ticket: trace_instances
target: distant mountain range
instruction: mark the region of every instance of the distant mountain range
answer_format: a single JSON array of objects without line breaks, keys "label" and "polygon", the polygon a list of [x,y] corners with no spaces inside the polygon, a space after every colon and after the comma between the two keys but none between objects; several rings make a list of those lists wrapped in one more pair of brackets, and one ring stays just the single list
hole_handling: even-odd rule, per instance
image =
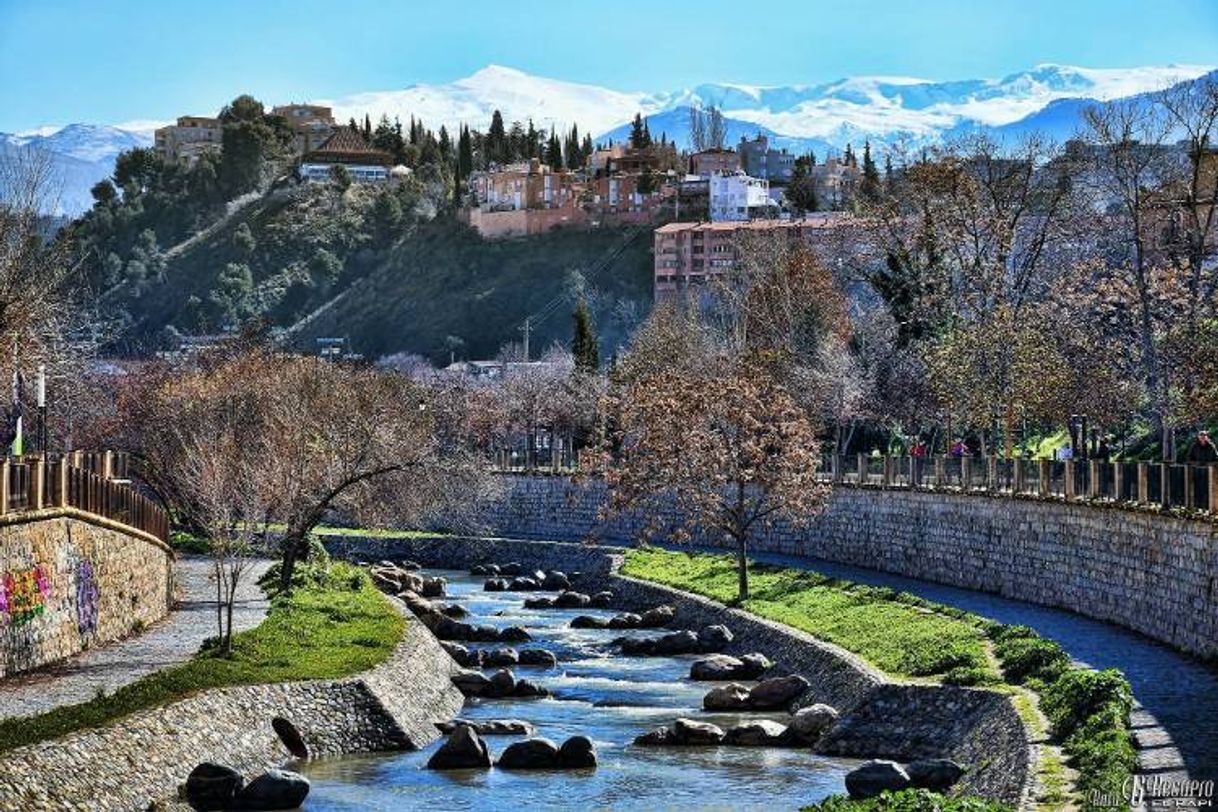
[{"label": "distant mountain range", "polygon": [[[452,133],[463,123],[485,130],[496,108],[507,121],[532,119],[538,128],[566,130],[574,123],[598,140],[626,138],[629,122],[637,112],[646,116],[651,134],[689,145],[689,107],[715,105],[725,113],[729,144],[761,132],[792,151],[826,153],[869,139],[877,145],[926,143],[959,134],[982,131],[1014,136],[1035,128],[1060,141],[1079,130],[1082,110],[1094,103],[1143,94],[1206,75],[1218,77],[1212,66],[1184,65],[1099,69],[1045,64],[998,79],[970,79],[940,82],[904,77],[854,77],[824,84],[762,87],[733,84],[707,84],[672,92],[629,92],[535,76],[510,68],[491,65],[468,77],[444,84],[417,84],[403,90],[361,93],[332,100],[315,100],[332,105],[339,120],[367,115],[422,119],[429,127],[447,126]],[[150,144],[153,125],[119,126],[75,124],[16,135],[0,135],[0,150],[24,147],[50,150],[61,166],[66,188],[59,208],[69,214],[90,206],[89,187],[108,174],[118,151]]]}]

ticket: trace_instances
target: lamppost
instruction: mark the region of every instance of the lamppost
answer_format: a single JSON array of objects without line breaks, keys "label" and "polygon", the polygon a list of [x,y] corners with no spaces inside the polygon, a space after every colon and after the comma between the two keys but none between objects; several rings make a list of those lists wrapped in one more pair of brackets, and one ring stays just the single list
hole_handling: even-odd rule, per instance
[{"label": "lamppost", "polygon": [[40,364],[38,368],[37,386],[36,390],[37,396],[37,405],[39,417],[38,450],[45,460],[47,453],[47,416],[46,393],[46,368],[44,364]]}]

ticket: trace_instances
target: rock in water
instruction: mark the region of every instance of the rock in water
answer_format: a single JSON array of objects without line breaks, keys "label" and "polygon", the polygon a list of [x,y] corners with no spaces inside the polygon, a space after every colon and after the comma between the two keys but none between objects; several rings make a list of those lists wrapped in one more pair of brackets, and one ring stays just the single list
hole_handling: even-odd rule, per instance
[{"label": "rock in water", "polygon": [[199,812],[228,809],[244,782],[240,773],[229,767],[208,762],[204,762],[196,766],[189,775],[185,784],[185,796],[189,805]]},{"label": "rock in water", "polygon": [[898,791],[908,788],[911,784],[908,774],[895,762],[877,759],[867,762],[846,775],[845,782],[849,795],[853,798],[870,798],[878,796],[885,791]]},{"label": "rock in water", "polygon": [[739,658],[744,663],[745,669],[745,673],[741,675],[741,678],[748,679],[754,679],[760,677],[763,673],[771,668],[773,663],[761,653],[753,653],[744,655]]},{"label": "rock in water", "polygon": [[640,626],[643,628],[658,628],[666,625],[674,619],[675,615],[675,610],[672,606],[666,605],[660,605],[644,612],[641,616]]},{"label": "rock in water", "polygon": [[729,711],[744,710],[749,708],[749,689],[737,683],[731,683],[727,685],[715,687],[705,695],[703,702],[704,709],[710,711]]},{"label": "rock in water", "polygon": [[587,736],[573,736],[565,741],[559,751],[559,765],[565,769],[578,769],[595,768],[597,764],[597,753],[593,743]]},{"label": "rock in water", "polygon": [[554,606],[560,608],[583,608],[589,606],[591,602],[591,598],[587,595],[582,593],[567,590],[560,593],[554,601]]},{"label": "rock in water", "polygon": [[599,629],[609,628],[609,622],[607,619],[586,615],[580,615],[572,619],[569,628]]},{"label": "rock in water", "polygon": [[794,737],[802,743],[808,745],[815,744],[820,738],[839,718],[838,712],[830,706],[823,704],[815,704],[801,709],[794,714],[789,727]]},{"label": "rock in water", "polygon": [[482,664],[487,667],[495,667],[516,665],[519,661],[519,653],[513,648],[508,647],[483,652]]},{"label": "rock in water", "polygon": [[237,793],[232,809],[253,811],[288,810],[299,808],[310,791],[310,782],[302,775],[286,770],[272,769],[255,778]]},{"label": "rock in water", "polygon": [[717,624],[705,627],[698,635],[699,645],[702,651],[709,652],[722,651],[735,637],[726,626]]},{"label": "rock in water", "polygon": [[690,672],[690,679],[698,681],[723,681],[742,678],[738,676],[745,668],[743,661],[735,657],[722,654],[715,654],[693,661]]},{"label": "rock in water", "polygon": [[672,725],[672,731],[677,742],[681,744],[694,746],[717,745],[723,742],[725,735],[724,730],[713,724],[679,717]]},{"label": "rock in water", "polygon": [[437,723],[437,728],[446,735],[451,734],[459,725],[471,726],[480,736],[505,735],[518,735],[531,736],[536,730],[531,723],[522,720],[512,719],[501,719],[474,721],[458,719],[450,722]]},{"label": "rock in water", "polygon": [[282,717],[273,717],[272,722],[272,728],[280,740],[294,757],[300,759],[307,759],[309,754],[307,746],[297,728],[288,720]]},{"label": "rock in water", "polygon": [[483,696],[490,693],[492,685],[491,680],[478,671],[463,671],[451,676],[451,681],[464,696],[471,697]]},{"label": "rock in water", "polygon": [[602,591],[594,594],[591,598],[591,606],[598,608],[609,608],[613,601],[613,593],[609,591]]},{"label": "rock in water", "polygon": [[548,668],[554,668],[557,664],[557,657],[553,652],[543,649],[524,649],[519,652],[519,664],[523,665],[538,666],[542,666]]},{"label": "rock in water", "polygon": [[544,590],[551,591],[561,591],[568,590],[571,586],[570,581],[566,574],[560,571],[551,571],[545,575],[541,585]]},{"label": "rock in water", "polygon": [[506,642],[522,642],[530,640],[531,636],[523,627],[517,626],[509,626],[498,632],[497,639]]},{"label": "rock in water", "polygon": [[754,709],[760,710],[785,709],[795,699],[807,690],[810,684],[804,677],[797,675],[790,675],[763,680],[750,691],[750,706]]},{"label": "rock in water", "polygon": [[502,753],[497,763],[499,768],[524,770],[531,769],[553,769],[559,767],[559,749],[553,742],[544,738],[532,738],[509,745]]},{"label": "rock in water", "polygon": [[940,792],[950,789],[960,778],[965,772],[960,765],[949,759],[926,759],[913,762],[907,765],[905,769],[913,786]]},{"label": "rock in water", "polygon": [[723,744],[742,746],[786,746],[790,744],[793,738],[787,727],[777,722],[769,720],[756,720],[737,725],[726,732]]},{"label": "rock in water", "polygon": [[492,764],[492,758],[488,747],[471,727],[460,724],[427,762],[427,769],[444,770],[490,768]]}]

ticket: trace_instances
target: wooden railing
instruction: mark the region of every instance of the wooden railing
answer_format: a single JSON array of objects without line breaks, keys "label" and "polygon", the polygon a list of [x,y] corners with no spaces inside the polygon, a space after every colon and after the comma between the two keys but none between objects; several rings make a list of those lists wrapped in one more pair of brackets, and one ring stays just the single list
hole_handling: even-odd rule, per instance
[{"label": "wooden railing", "polygon": [[1079,460],[1006,459],[998,457],[914,457],[859,454],[851,457],[824,455],[817,478],[835,484],[933,491],[941,491],[1131,505],[1195,511],[1218,516],[1218,464],[1193,465],[1189,464]]},{"label": "wooden railing", "polygon": [[163,507],[138,491],[127,480],[127,456],[118,452],[78,452],[64,454],[30,455],[0,458],[0,516],[57,508],[71,508],[116,522],[167,542],[169,535],[169,518]]}]

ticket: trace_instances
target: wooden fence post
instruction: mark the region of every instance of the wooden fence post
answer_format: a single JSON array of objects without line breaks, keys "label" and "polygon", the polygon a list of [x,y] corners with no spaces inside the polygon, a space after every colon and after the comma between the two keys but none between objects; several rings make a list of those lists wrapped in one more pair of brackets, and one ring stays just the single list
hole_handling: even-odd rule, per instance
[{"label": "wooden fence post", "polygon": [[113,452],[108,450],[103,453],[101,477],[105,480],[110,480],[113,476]]},{"label": "wooden fence post", "polygon": [[1065,461],[1064,490],[1064,495],[1067,500],[1072,500],[1075,496],[1074,460],[1070,459]]},{"label": "wooden fence post", "polygon": [[1051,485],[1050,481],[1051,473],[1050,461],[1042,459],[1038,461],[1038,492],[1040,497],[1045,498],[1049,496],[1051,489]]},{"label": "wooden fence post", "polygon": [[1108,464],[1112,466],[1113,486],[1113,492],[1112,497],[1113,501],[1122,501],[1122,497],[1124,490],[1124,469],[1122,464],[1114,462]]},{"label": "wooden fence post", "polygon": [[1136,469],[1136,475],[1137,479],[1136,483],[1137,497],[1137,501],[1141,503],[1145,503],[1149,502],[1149,464],[1144,462],[1138,462]]},{"label": "wooden fence post", "polygon": [[1184,504],[1185,508],[1190,510],[1195,507],[1194,478],[1194,467],[1190,464],[1184,466]]},{"label": "wooden fence post", "polygon": [[867,456],[863,453],[857,453],[857,474],[858,484],[861,485],[866,484],[867,480]]},{"label": "wooden fence post", "polygon": [[0,515],[8,513],[9,507],[10,485],[11,470],[10,465],[10,461],[6,456],[0,464]]},{"label": "wooden fence post", "polygon": [[1159,500],[1161,507],[1166,508],[1170,507],[1171,503],[1171,467],[1169,463],[1159,462],[1160,470],[1160,496]]},{"label": "wooden fence post", "polygon": [[987,490],[992,494],[998,494],[1001,490],[998,480],[998,459],[997,455],[991,455],[987,460]]},{"label": "wooden fence post", "polygon": [[1015,495],[1022,493],[1025,486],[1025,477],[1024,460],[1019,457],[1015,457],[1011,462],[1013,468],[1012,473],[1012,494]]},{"label": "wooden fence post", "polygon": [[45,462],[42,456],[31,457],[29,464],[29,474],[30,510],[35,511],[42,509],[45,499],[45,487]]},{"label": "wooden fence post", "polygon": [[935,455],[934,460],[934,475],[935,479],[934,486],[935,489],[941,488],[943,483],[945,466],[943,457]]},{"label": "wooden fence post", "polygon": [[1088,496],[1093,499],[1097,498],[1100,494],[1099,467],[1099,462],[1095,460],[1088,460]]},{"label": "wooden fence post", "polygon": [[1207,468],[1208,492],[1209,496],[1208,505],[1208,510],[1211,515],[1218,515],[1218,464],[1209,464]]}]

